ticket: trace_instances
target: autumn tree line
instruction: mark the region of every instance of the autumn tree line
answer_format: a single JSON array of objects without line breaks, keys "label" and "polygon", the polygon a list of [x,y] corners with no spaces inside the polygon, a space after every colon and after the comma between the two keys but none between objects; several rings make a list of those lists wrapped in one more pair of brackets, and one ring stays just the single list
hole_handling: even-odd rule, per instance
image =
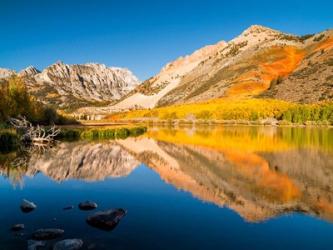
[{"label": "autumn tree line", "polygon": [[44,124],[61,124],[69,122],[69,120],[58,114],[55,109],[49,106],[45,105],[38,101],[32,96],[28,92],[25,84],[22,78],[16,76],[12,76],[7,79],[2,79],[0,82],[0,125],[8,122],[9,118],[14,117],[23,116],[33,123]]},{"label": "autumn tree line", "polygon": [[174,120],[195,121],[212,121],[216,120],[221,121],[250,121],[254,122],[263,120],[269,118],[273,118],[279,121],[280,124],[328,125],[333,125],[333,101],[310,104],[305,104],[291,103],[279,100],[271,99],[265,99],[253,98],[249,99],[230,100],[224,99],[214,100],[203,103],[184,104],[164,107],[147,110],[136,110],[119,114],[111,115],[108,119],[119,120],[155,120],[170,121]]}]

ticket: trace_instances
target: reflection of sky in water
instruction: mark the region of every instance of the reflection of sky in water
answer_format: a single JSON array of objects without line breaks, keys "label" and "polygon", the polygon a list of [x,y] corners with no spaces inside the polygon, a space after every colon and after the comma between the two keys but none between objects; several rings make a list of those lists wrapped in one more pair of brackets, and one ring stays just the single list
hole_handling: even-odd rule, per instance
[{"label": "reflection of sky in water", "polygon": [[[6,236],[1,238],[0,243],[11,242],[12,237],[8,233],[8,229],[12,223],[21,222],[26,224],[28,231],[41,227],[60,227],[65,228],[66,233],[65,237],[81,237],[87,242],[95,242],[99,246],[110,246],[114,249],[169,249],[173,248],[180,249],[268,249],[319,249],[332,243],[332,233],[333,225],[314,218],[301,215],[288,215],[273,219],[263,223],[246,223],[235,213],[228,209],[205,203],[193,198],[189,193],[178,191],[172,186],[162,182],[156,173],[144,166],[140,166],[128,178],[110,179],[101,182],[87,183],[80,181],[66,181],[61,184],[56,183],[41,174],[32,179],[25,178],[26,188],[13,190],[7,181],[1,180],[1,197],[5,203],[1,213],[2,229],[1,235]],[[123,207],[128,209],[128,214],[114,231],[110,233],[99,231],[85,224],[85,217],[90,212],[82,212],[75,209],[71,211],[62,211],[61,208],[71,204],[78,204],[81,200],[94,199],[99,205],[99,209],[107,209],[111,207]],[[38,209],[30,214],[21,214],[18,205],[24,196],[38,203]],[[25,247],[25,243],[15,239],[15,245]],[[58,218],[54,222],[53,218]]]},{"label": "reflection of sky in water", "polygon": [[[216,147],[220,143],[203,139],[199,142],[193,133],[186,133],[191,136],[192,143],[185,137],[181,146],[176,140],[180,137],[169,137],[162,133],[155,135],[161,142],[146,141],[144,148],[139,139],[130,139],[120,144],[127,153],[117,154],[123,157],[128,157],[128,152],[140,162],[144,161],[149,167],[143,164],[132,168],[127,177],[107,178],[103,181],[64,180],[60,182],[55,181],[41,173],[23,179],[24,186],[13,186],[9,179],[0,176],[0,188],[1,206],[0,249],[26,249],[25,238],[15,238],[8,230],[13,223],[25,223],[27,233],[42,227],[54,227],[65,228],[65,238],[83,238],[87,245],[95,243],[97,249],[140,249],[329,249],[333,242],[333,224],[329,222],[331,213],[329,199],[332,190],[325,184],[331,173],[330,145],[325,143],[324,157],[318,158],[322,153],[320,143],[304,153],[297,145],[289,134],[287,140],[275,133],[266,133],[266,137],[261,139],[255,131],[251,136],[261,143],[260,148],[267,142],[274,140],[284,150],[259,152],[249,150],[254,140],[248,140],[247,151],[242,148],[237,149],[239,134],[227,135],[235,141],[229,148]],[[95,200],[99,205],[98,210],[121,207],[128,210],[128,214],[113,232],[105,232],[92,228],[85,223],[85,217],[93,212],[80,212],[76,207],[78,203],[86,200]],[[282,177],[290,179],[302,194],[295,203],[314,207],[308,210],[309,215],[279,211],[286,204],[286,200],[276,200],[276,193],[264,193],[271,189],[280,192],[278,180]],[[267,220],[254,223],[247,222],[242,213],[252,209],[260,214],[261,205],[268,211],[273,210],[272,214],[268,214]],[[19,209],[19,204],[23,198],[34,201],[38,206],[37,210],[29,214],[22,214]],[[221,204],[224,193],[231,190],[235,193]],[[237,202],[238,196],[243,196],[241,200],[250,207],[243,209]],[[58,161],[59,172],[66,170],[68,162],[64,161],[62,166]],[[75,205],[75,209],[66,212],[61,209],[69,205]],[[308,186],[308,193],[304,194],[303,186]],[[120,168],[125,166],[124,161],[119,161]],[[57,176],[57,171],[51,171],[52,177]],[[262,182],[260,175],[269,179]],[[316,211],[324,214],[315,217]],[[203,138],[211,138],[209,132]],[[260,165],[263,159],[268,165]],[[312,172],[315,162],[317,170]],[[175,163],[175,159],[178,167],[170,166]],[[253,204],[258,207],[252,207],[247,204]],[[145,155],[148,151],[152,154]],[[237,199],[232,199],[235,194]]]}]

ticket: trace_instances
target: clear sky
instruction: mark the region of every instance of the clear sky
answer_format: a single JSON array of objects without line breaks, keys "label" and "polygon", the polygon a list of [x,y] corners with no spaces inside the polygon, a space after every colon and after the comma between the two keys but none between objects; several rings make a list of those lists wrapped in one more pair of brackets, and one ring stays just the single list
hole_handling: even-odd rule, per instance
[{"label": "clear sky", "polygon": [[112,66],[127,67],[143,80],[157,73],[164,64],[182,55],[188,54],[201,47],[208,44],[213,44],[221,40],[230,40],[252,24],[259,24],[283,31],[298,34],[304,34],[317,32],[333,27],[333,0],[280,0],[276,1],[270,0],[218,0],[116,0],[103,1],[95,0],[17,0],[0,0],[0,67],[11,68],[17,70],[33,65],[41,69],[59,60],[69,64],[74,64],[90,62],[97,62]]}]

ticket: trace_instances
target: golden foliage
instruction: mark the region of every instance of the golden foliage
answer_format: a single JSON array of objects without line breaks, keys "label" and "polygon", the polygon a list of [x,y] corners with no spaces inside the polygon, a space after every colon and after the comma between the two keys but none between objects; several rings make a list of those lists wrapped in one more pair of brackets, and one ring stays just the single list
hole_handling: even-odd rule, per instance
[{"label": "golden foliage", "polygon": [[229,120],[257,120],[258,118],[281,117],[286,110],[295,105],[290,103],[278,100],[258,99],[245,99],[239,100],[231,98],[225,98],[221,99],[217,99],[202,103],[185,104],[181,105],[175,105],[147,110],[138,110],[112,115],[107,118],[115,120],[124,119],[149,118],[165,120],[166,119],[172,119],[172,117],[176,117],[176,119],[189,119],[193,118],[202,119]]}]

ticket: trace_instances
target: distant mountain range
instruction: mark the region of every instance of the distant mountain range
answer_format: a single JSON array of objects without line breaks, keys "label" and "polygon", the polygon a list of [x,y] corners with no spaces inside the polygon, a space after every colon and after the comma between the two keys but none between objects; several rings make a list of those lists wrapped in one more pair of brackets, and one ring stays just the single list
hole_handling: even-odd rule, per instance
[{"label": "distant mountain range", "polygon": [[139,81],[133,73],[126,69],[113,67],[106,67],[105,65],[92,63],[80,65],[67,65],[62,62],[58,62],[43,70],[42,72],[31,66],[17,73],[14,70],[0,69],[0,77],[5,78],[10,76],[16,74],[24,79],[31,94],[44,103],[50,104],[65,109],[73,109],[89,105],[106,105],[115,102],[139,85]]},{"label": "distant mountain range", "polygon": [[[163,67],[159,74],[141,83],[129,70],[118,68],[108,68],[104,65],[99,64],[67,65],[61,62],[52,65],[41,72],[31,66],[18,74],[26,79],[27,85],[31,93],[44,102],[54,104],[62,108],[78,109],[81,113],[103,113],[140,108],[151,108],[176,104],[200,102],[223,97],[240,98],[248,97],[273,98],[294,102],[308,103],[333,99],[333,30],[329,30],[316,34],[297,36],[288,34],[258,25],[254,25],[245,30],[241,35],[228,42],[222,41],[214,45],[207,46],[196,51],[191,55],[179,58]],[[0,76],[7,77],[15,72],[10,70],[0,69]]]}]

